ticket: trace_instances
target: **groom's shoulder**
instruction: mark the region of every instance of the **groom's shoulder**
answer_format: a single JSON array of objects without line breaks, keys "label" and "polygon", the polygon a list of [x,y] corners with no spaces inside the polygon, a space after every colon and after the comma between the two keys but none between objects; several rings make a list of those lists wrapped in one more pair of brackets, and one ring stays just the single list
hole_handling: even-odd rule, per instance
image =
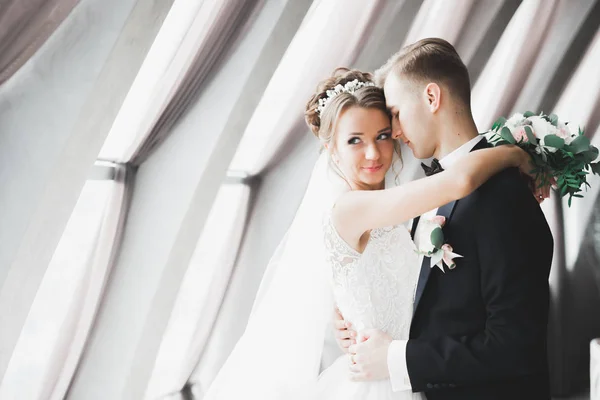
[{"label": "groom's shoulder", "polygon": [[517,200],[520,198],[526,198],[532,196],[531,192],[527,183],[517,168],[507,168],[492,177],[479,188],[478,193],[481,200],[491,200],[495,201],[508,199]]}]

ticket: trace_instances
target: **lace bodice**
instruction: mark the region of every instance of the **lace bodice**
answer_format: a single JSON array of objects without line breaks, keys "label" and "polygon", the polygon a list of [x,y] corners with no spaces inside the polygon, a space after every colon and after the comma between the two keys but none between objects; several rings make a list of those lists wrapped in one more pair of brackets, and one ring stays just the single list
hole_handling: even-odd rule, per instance
[{"label": "lace bodice", "polygon": [[347,321],[351,322],[357,331],[374,328],[379,329],[389,334],[394,339],[408,339],[413,309],[414,295],[420,269],[418,264],[419,258],[415,251],[415,246],[406,227],[402,225],[372,230],[368,244],[362,254],[350,247],[339,235],[334,227],[330,215],[325,220],[325,243],[327,260],[332,269],[331,275],[335,302]]}]

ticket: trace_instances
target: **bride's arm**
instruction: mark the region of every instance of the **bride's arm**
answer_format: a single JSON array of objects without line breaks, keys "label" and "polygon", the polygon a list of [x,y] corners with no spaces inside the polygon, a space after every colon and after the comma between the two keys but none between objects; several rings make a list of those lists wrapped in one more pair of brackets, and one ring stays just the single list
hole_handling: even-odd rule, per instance
[{"label": "bride's arm", "polygon": [[495,174],[508,167],[520,167],[526,171],[530,156],[516,146],[505,145],[471,152],[445,171],[429,177],[413,181],[391,189],[371,191],[350,191],[341,196],[334,207],[332,216],[334,224],[341,236],[350,243],[357,243],[364,232],[370,229],[400,224],[435,208],[467,196]]}]

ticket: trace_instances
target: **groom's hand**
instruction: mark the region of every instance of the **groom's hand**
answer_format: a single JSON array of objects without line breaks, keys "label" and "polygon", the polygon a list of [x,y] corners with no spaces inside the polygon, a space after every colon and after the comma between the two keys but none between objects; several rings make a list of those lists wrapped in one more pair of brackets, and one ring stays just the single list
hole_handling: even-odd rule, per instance
[{"label": "groom's hand", "polygon": [[336,342],[337,342],[340,349],[346,353],[348,353],[348,349],[351,345],[356,343],[356,331],[353,330],[350,322],[346,322],[338,308],[336,306],[334,313],[334,326]]},{"label": "groom's hand", "polygon": [[358,343],[350,346],[349,351],[351,363],[350,362],[351,379],[354,381],[372,381],[385,379],[389,377],[389,372],[387,358],[389,345],[392,343],[392,338],[387,334],[378,330],[366,330],[359,335]]}]

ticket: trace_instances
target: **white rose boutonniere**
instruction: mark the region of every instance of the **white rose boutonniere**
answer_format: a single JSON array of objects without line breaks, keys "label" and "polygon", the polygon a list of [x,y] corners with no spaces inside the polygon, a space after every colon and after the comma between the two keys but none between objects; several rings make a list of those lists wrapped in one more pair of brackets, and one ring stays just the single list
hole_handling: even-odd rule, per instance
[{"label": "white rose boutonniere", "polygon": [[439,215],[428,219],[423,219],[420,223],[419,233],[415,240],[417,247],[417,253],[431,257],[431,267],[438,266],[442,272],[444,272],[443,263],[451,270],[455,268],[456,264],[453,260],[462,256],[453,252],[453,248],[449,244],[445,243],[443,231],[442,229],[446,221],[445,217]]}]

